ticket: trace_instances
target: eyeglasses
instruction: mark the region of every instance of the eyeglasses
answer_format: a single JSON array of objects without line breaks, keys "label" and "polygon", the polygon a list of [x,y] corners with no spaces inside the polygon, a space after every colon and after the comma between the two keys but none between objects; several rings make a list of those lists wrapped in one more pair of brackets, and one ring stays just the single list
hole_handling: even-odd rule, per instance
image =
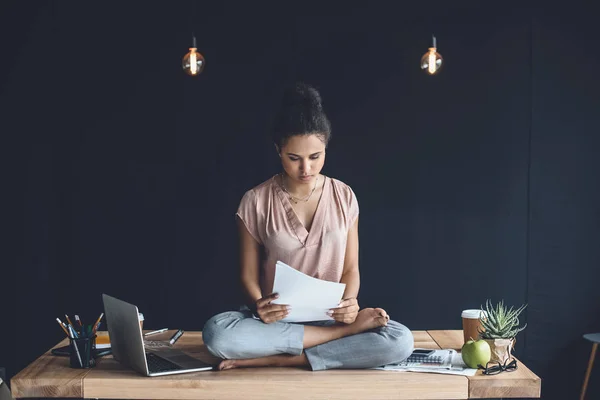
[{"label": "eyeglasses", "polygon": [[481,369],[484,371],[482,373],[486,375],[495,375],[505,371],[508,372],[514,372],[518,368],[516,359],[512,358],[507,360],[503,363],[499,362],[488,362],[485,367],[478,365],[479,369]]}]

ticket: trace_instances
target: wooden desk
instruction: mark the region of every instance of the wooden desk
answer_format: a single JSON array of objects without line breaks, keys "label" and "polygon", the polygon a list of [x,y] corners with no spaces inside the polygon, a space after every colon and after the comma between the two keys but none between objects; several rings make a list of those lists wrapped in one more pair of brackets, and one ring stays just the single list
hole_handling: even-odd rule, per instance
[{"label": "wooden desk", "polygon": [[[48,351],[18,374],[11,380],[13,396],[17,398],[39,397],[133,399],[237,399],[241,397],[252,399],[296,398],[301,399],[444,399],[540,397],[541,380],[521,362],[517,371],[493,376],[485,376],[480,373],[472,377],[439,374],[362,370],[334,370],[314,372],[302,369],[284,368],[237,369],[219,372],[213,371],[149,378],[123,367],[111,357],[103,357],[95,368],[86,370],[72,369],[68,367],[68,358],[54,356]],[[462,330],[452,331],[414,331],[415,347],[432,348],[460,348],[462,341]],[[219,361],[208,353],[202,342],[201,332],[187,332],[175,345],[196,357],[211,363]],[[56,346],[67,345],[66,339]]]}]

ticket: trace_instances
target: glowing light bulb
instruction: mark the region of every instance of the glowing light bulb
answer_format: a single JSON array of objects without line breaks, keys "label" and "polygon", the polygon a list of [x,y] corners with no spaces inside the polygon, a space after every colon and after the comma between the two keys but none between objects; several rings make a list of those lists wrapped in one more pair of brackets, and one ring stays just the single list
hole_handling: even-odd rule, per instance
[{"label": "glowing light bulb", "polygon": [[197,62],[196,52],[196,48],[192,48],[189,60],[190,60],[190,73],[193,75],[197,74],[198,69]]},{"label": "glowing light bulb", "polygon": [[205,65],[205,61],[204,57],[201,53],[197,52],[196,42],[196,38],[193,36],[193,47],[189,48],[190,52],[185,55],[182,60],[182,68],[187,74],[191,76],[195,76],[201,73]]},{"label": "glowing light bulb", "polygon": [[421,60],[420,66],[422,70],[425,70],[428,74],[433,75],[437,73],[441,68],[443,64],[443,59],[441,55],[437,52],[436,43],[436,39],[434,35],[433,40],[433,47],[430,47],[428,52],[424,54]]}]

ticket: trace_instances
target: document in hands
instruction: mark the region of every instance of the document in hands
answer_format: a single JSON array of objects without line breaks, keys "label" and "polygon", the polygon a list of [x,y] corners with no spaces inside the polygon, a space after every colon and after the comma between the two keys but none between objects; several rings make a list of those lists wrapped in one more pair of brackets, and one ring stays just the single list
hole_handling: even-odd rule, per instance
[{"label": "document in hands", "polygon": [[271,303],[276,304],[285,304],[291,306],[291,310],[287,317],[281,320],[283,322],[303,322],[327,320],[334,319],[326,313],[332,308],[336,308],[341,301],[345,288],[345,284],[327,281],[311,277],[287,265],[280,261],[277,261],[274,281],[273,292],[278,294],[280,297]]}]

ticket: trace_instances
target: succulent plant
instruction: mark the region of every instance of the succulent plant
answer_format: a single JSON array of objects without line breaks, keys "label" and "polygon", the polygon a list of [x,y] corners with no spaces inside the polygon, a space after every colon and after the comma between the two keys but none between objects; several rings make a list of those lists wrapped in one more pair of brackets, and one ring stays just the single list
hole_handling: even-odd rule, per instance
[{"label": "succulent plant", "polygon": [[526,304],[521,306],[517,309],[510,307],[510,309],[504,305],[504,300],[493,306],[490,300],[486,300],[485,310],[481,307],[483,312],[480,319],[484,331],[480,330],[481,338],[486,339],[510,339],[515,338],[517,334],[526,328],[527,324],[519,328],[519,316],[526,307]]}]

